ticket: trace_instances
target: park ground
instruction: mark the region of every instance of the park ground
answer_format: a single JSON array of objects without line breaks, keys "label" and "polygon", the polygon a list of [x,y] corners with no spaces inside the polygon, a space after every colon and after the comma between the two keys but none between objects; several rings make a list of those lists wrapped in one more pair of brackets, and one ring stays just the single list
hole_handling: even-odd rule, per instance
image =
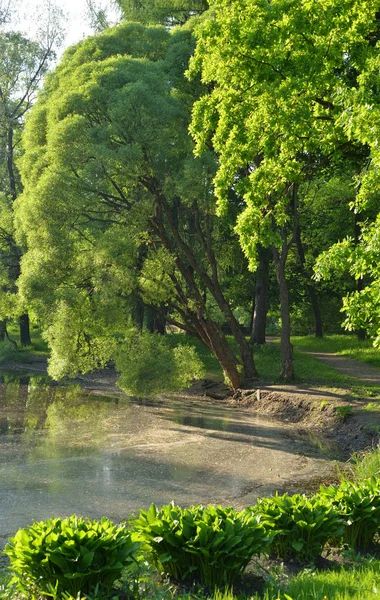
[{"label": "park ground", "polygon": [[[179,393],[178,397],[200,396],[224,401],[282,420],[300,430],[313,430],[321,433],[340,445],[344,459],[377,443],[380,431],[380,350],[373,347],[369,341],[358,341],[354,335],[334,335],[319,339],[313,336],[294,337],[292,341],[294,346],[296,379],[291,384],[282,384],[276,379],[280,370],[280,350],[277,338],[270,338],[267,344],[254,348],[254,358],[261,378],[233,396],[223,382],[223,377],[219,364],[210,352],[189,336],[175,334],[166,336],[167,344],[190,343],[195,345],[205,367],[205,377],[183,393]],[[16,352],[11,349],[1,362],[3,368],[26,371],[33,373],[46,373],[47,367],[48,349],[35,330],[32,348]],[[87,389],[106,394],[122,394],[117,385],[117,375],[111,367],[101,371],[79,376],[75,381]]]}]

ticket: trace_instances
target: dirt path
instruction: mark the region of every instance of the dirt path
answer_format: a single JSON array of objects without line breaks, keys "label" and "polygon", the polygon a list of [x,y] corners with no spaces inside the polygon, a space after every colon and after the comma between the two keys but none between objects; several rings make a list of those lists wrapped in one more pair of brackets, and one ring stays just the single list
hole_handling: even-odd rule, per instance
[{"label": "dirt path", "polygon": [[313,356],[322,362],[332,367],[345,375],[355,377],[365,382],[380,385],[380,369],[376,368],[375,366],[332,353],[311,351],[306,351],[300,350],[312,356]]}]

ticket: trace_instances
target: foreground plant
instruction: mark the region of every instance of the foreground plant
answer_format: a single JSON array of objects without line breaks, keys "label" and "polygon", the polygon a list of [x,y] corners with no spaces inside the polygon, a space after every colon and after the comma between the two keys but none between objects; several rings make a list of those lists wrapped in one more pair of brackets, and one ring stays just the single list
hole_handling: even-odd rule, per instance
[{"label": "foreground plant", "polygon": [[259,518],[248,511],[239,512],[231,508],[209,506],[205,507],[198,505],[184,509],[171,503],[159,509],[153,504],[148,511],[141,510],[139,518],[134,522],[134,526],[146,544],[154,564],[161,572],[177,581],[197,581],[212,588],[219,586],[230,586],[237,577],[242,573],[253,556],[266,551],[270,540]]},{"label": "foreground plant", "polygon": [[343,541],[355,550],[366,550],[373,542],[374,537],[380,527],[380,479],[373,477],[359,483],[344,481],[338,486],[322,487],[320,492],[321,496],[331,502],[331,505],[338,511],[345,522],[345,526],[343,536]]},{"label": "foreground plant", "polygon": [[316,496],[310,499],[303,495],[296,494],[292,496],[285,495],[259,499],[256,506],[252,510],[253,514],[259,515],[264,523],[274,534],[269,550],[282,559],[294,558],[304,561],[313,560],[320,555],[326,543],[331,537],[342,535],[344,528],[344,522],[335,508],[325,499]]},{"label": "foreground plant", "polygon": [[10,539],[5,551],[10,560],[10,567],[14,575],[12,582],[20,592],[26,595],[38,594],[55,598],[68,597],[78,598],[85,595],[107,596],[124,569],[135,562],[135,555],[140,546],[123,527],[116,526],[105,517],[99,521],[81,518],[74,515],[66,519],[53,519],[34,523],[28,528],[19,530],[14,537]]}]

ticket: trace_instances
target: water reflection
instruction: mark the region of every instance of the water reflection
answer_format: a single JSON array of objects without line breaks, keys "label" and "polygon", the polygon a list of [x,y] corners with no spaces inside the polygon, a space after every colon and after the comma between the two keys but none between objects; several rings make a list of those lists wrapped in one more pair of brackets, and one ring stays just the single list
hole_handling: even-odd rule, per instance
[{"label": "water reflection", "polygon": [[283,425],[256,417],[251,413],[216,402],[162,400],[158,402],[99,396],[75,386],[60,386],[48,384],[42,377],[25,376],[21,378],[3,376],[0,386],[0,536],[13,534],[18,527],[25,526],[33,520],[74,513],[96,517],[106,514],[119,521],[132,512],[153,502],[160,504],[173,500],[181,504],[221,502],[248,505],[252,499],[249,495],[265,493],[278,487],[287,478],[306,477],[329,467],[329,463],[309,441],[295,435]]}]

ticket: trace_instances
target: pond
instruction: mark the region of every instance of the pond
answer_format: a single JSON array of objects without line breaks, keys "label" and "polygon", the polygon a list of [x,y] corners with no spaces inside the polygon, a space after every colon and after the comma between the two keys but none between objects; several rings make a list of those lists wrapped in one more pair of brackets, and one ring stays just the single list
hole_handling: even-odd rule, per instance
[{"label": "pond", "polygon": [[277,489],[285,489],[288,482],[306,482],[312,475],[328,473],[332,466],[331,459],[335,455],[324,441],[308,439],[284,424],[214,400],[188,397],[153,401],[98,395],[75,386],[48,385],[41,377],[13,377],[8,374],[0,379],[0,426],[0,536],[3,540],[33,521],[75,513],[96,518],[106,515],[118,522],[131,513],[154,502],[159,505],[172,501],[182,505],[216,503],[229,504],[240,507],[251,504],[258,495],[265,495]]}]

